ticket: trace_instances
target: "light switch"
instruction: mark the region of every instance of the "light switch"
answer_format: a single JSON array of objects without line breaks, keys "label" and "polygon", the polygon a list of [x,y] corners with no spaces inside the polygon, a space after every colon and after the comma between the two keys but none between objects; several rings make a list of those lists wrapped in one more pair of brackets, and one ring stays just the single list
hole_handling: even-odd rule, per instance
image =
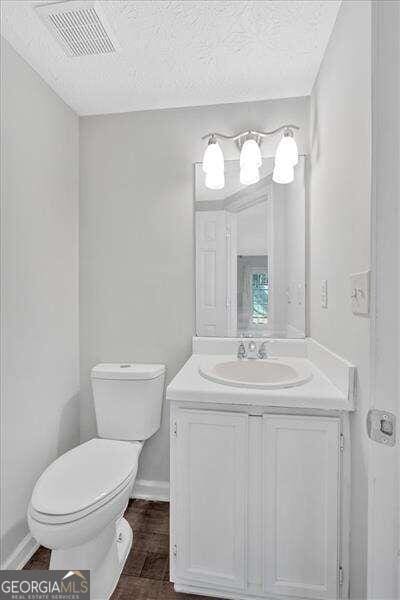
[{"label": "light switch", "polygon": [[370,271],[367,271],[350,275],[350,292],[352,313],[359,315],[369,315],[370,305]]},{"label": "light switch", "polygon": [[328,291],[327,280],[322,280],[321,285],[321,307],[323,308],[327,308],[328,306]]}]

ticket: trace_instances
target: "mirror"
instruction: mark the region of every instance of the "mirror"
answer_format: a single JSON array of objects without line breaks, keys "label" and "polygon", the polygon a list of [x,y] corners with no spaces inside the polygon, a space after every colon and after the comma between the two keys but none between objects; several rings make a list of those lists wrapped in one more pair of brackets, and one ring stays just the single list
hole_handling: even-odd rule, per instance
[{"label": "mirror", "polygon": [[305,157],[301,156],[295,170],[295,178],[292,183],[283,185],[272,182],[273,158],[264,158],[260,171],[260,182],[246,187],[239,182],[239,160],[225,162],[225,187],[221,190],[211,190],[205,187],[201,163],[195,164],[195,227],[196,249],[196,332],[197,336],[303,338],[305,334]]}]

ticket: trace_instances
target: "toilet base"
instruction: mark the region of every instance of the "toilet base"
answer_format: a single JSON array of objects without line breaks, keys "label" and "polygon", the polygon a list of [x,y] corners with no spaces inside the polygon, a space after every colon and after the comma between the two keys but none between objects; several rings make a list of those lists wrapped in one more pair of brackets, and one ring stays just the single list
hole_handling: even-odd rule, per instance
[{"label": "toilet base", "polygon": [[[110,560],[107,567],[103,564],[101,568],[101,574],[98,570],[91,575],[91,600],[108,600],[111,596],[118,583],[124,566],[132,546],[133,536],[132,530],[126,519],[121,518],[117,524],[116,529],[116,539],[114,543],[114,547],[110,550],[110,554],[115,555],[115,548],[117,556],[117,562]],[[109,567],[112,572],[104,573]]]},{"label": "toilet base", "polygon": [[117,522],[113,523],[94,539],[81,546],[60,550],[53,550],[51,554],[50,569],[69,570],[90,570],[90,596],[92,600],[108,600],[112,594],[117,584],[132,545],[133,534],[130,526],[125,518],[120,518]]}]

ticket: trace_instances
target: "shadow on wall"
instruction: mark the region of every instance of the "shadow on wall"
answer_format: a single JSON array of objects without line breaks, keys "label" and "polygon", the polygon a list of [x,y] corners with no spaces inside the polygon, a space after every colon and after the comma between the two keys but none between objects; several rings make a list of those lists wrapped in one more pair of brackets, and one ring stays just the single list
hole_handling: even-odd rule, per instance
[{"label": "shadow on wall", "polygon": [[32,474],[31,488],[25,500],[26,506],[23,517],[11,527],[2,535],[1,542],[1,566],[6,565],[16,548],[16,541],[20,544],[29,533],[26,516],[32,492],[37,479],[45,469],[52,461],[80,443],[79,426],[79,395],[75,393],[64,405],[60,414],[57,439],[57,446],[53,458],[50,457],[48,464],[44,464],[36,474]]},{"label": "shadow on wall", "polygon": [[58,438],[57,449],[57,457],[63,454],[80,443],[80,431],[79,427],[80,417],[80,399],[79,394],[76,394],[65,403],[61,412],[57,440]]},{"label": "shadow on wall", "polygon": [[320,156],[320,148],[319,127],[319,123],[318,106],[316,101],[310,103],[310,154],[312,161],[318,163]]},{"label": "shadow on wall", "polygon": [[[81,373],[80,402],[80,437],[82,443],[92,438],[97,436],[97,427],[93,395],[92,393],[90,375],[90,369],[88,375],[85,371]],[[100,360],[94,360],[93,365],[103,362]]]}]

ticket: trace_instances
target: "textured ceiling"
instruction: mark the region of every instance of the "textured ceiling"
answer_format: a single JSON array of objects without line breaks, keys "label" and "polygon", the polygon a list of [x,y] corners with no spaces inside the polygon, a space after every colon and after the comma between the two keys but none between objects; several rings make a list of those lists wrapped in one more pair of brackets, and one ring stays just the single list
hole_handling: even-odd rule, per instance
[{"label": "textured ceiling", "polygon": [[35,12],[34,5],[46,2],[31,0],[2,0],[2,34],[18,52],[66,102],[80,115],[109,113],[148,109],[226,103],[309,95],[340,6],[340,0],[279,0],[232,0],[194,1],[144,0],[140,1],[108,0],[99,2],[121,45],[121,51],[115,54],[69,58],[47,30]]}]

